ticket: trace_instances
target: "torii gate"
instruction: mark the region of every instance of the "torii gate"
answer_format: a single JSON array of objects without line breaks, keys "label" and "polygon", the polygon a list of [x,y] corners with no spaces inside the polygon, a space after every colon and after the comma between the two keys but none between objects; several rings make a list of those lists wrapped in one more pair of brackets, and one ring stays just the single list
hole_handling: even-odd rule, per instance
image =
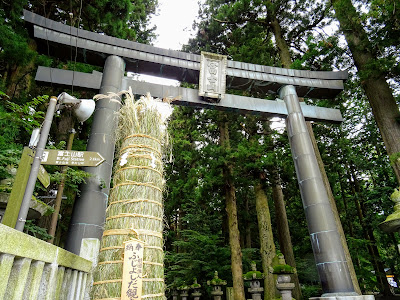
[{"label": "torii gate", "polygon": [[[285,69],[224,60],[215,55],[204,55],[203,59],[198,55],[163,49],[98,34],[68,26],[37,15],[28,11],[24,11],[24,20],[32,25],[32,32],[38,44],[38,50],[45,53],[50,52],[55,56],[68,58],[71,47],[79,49],[79,59],[90,64],[104,66],[104,73],[95,72],[89,74],[43,67],[39,67],[36,76],[37,81],[80,87],[97,90],[104,94],[111,92],[115,93],[130,87],[138,94],[150,92],[152,96],[175,98],[174,104],[233,111],[271,116],[278,116],[286,118],[288,134],[318,272],[324,294],[320,299],[374,299],[374,297],[358,295],[354,290],[339,234],[306,126],[305,120],[320,120],[339,123],[343,120],[339,110],[310,106],[299,102],[298,96],[333,98],[343,89],[343,80],[347,79],[347,72],[321,72]],[[67,250],[79,254],[82,240],[89,238],[101,239],[108,197],[114,153],[114,144],[113,135],[118,121],[115,113],[122,104],[111,97],[97,101],[92,128],[87,150],[100,152],[107,160],[101,166],[85,170],[94,175],[82,189],[81,196],[75,204],[66,245]],[[191,89],[139,82],[124,76],[124,71],[160,76],[190,83],[200,83],[200,91]],[[281,101],[274,101],[226,94],[218,87],[225,84],[229,88],[252,89],[264,94],[271,91],[279,93]],[[211,82],[209,74],[218,74]],[[101,187],[100,177],[104,180],[105,188]],[[217,71],[210,69],[210,62]]]}]

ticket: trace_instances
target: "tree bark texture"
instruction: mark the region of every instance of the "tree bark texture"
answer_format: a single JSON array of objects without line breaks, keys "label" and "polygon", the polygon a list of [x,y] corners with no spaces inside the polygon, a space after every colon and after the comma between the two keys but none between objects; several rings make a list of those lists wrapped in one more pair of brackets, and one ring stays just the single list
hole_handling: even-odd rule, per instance
[{"label": "tree bark texture", "polygon": [[[280,246],[281,251],[285,258],[287,264],[295,268],[296,266],[295,258],[290,234],[283,192],[281,187],[279,174],[276,169],[271,171],[272,179],[272,188],[276,217],[276,223],[278,234],[278,239]],[[302,299],[302,295],[299,281],[297,273],[296,273],[291,276],[293,281],[295,285],[293,292],[293,297],[296,299]]]},{"label": "tree bark texture", "polygon": [[[27,65],[19,66],[16,65],[12,66],[8,65],[8,71],[7,71],[4,79],[3,79],[7,87],[6,94],[11,98],[17,98],[23,93],[27,93],[31,90],[32,77],[32,73],[36,70],[35,63],[35,59],[32,59]],[[36,51],[37,47],[36,42],[31,38],[28,45],[30,50]]]},{"label": "tree bark texture", "polygon": [[249,204],[249,200],[246,196],[245,202],[246,208],[246,214],[245,233],[245,247],[247,248],[251,248],[252,244],[251,233],[251,221],[249,217],[250,213]]},{"label": "tree bark texture", "polygon": [[280,59],[282,64],[284,68],[290,68],[292,61],[291,56],[289,51],[289,47],[286,41],[283,36],[282,29],[275,15],[271,15],[270,19],[269,20],[271,29],[272,29],[275,38],[276,46],[278,47],[278,51],[280,55]]},{"label": "tree bark texture", "polygon": [[[227,217],[228,221],[229,241],[231,253],[231,264],[234,298],[236,300],[245,300],[242,260],[242,254],[240,244],[240,234],[238,224],[237,208],[235,188],[233,180],[233,165],[229,162],[225,162],[223,169],[224,187]],[[226,150],[230,149],[228,122],[225,120],[219,123],[220,135],[220,146]]]},{"label": "tree bark texture", "polygon": [[267,197],[263,188],[261,182],[256,182],[255,187],[256,206],[258,225],[259,231],[260,247],[260,251],[261,257],[264,276],[264,300],[269,300],[275,298],[275,293],[276,287],[274,278],[273,274],[269,271],[272,261],[276,254],[275,244],[274,244],[271,221],[270,212]]},{"label": "tree bark texture", "polygon": [[372,230],[369,228],[368,224],[365,224],[364,217],[364,210],[360,201],[359,193],[361,192],[360,185],[352,167],[350,167],[351,176],[350,181],[353,185],[352,187],[354,195],[354,199],[357,210],[357,214],[362,228],[364,239],[368,241],[367,248],[368,251],[371,256],[371,262],[374,267],[375,273],[379,287],[384,296],[388,296],[392,295],[389,284],[386,278],[386,275],[384,269],[384,265],[380,256]]},{"label": "tree bark texture", "polygon": [[[400,113],[391,89],[386,80],[386,74],[381,70],[376,67],[371,67],[377,63],[377,51],[368,38],[368,34],[364,29],[359,16],[351,1],[352,0],[332,0],[333,7],[335,10],[335,15],[340,23],[340,28],[345,37],[361,79],[361,83],[371,106],[374,117],[383,139],[387,152],[389,156],[400,153],[400,122],[399,124]],[[400,162],[396,160],[392,165],[398,182],[400,185]]]}]

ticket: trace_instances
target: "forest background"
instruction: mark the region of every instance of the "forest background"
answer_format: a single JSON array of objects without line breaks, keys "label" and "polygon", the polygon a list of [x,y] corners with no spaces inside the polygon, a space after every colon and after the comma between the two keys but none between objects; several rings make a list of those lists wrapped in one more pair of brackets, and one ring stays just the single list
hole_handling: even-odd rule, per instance
[{"label": "forest background", "polygon": [[[308,124],[314,136],[330,188],[332,201],[336,204],[361,292],[391,293],[384,271],[399,275],[398,233],[383,233],[378,226],[393,211],[390,196],[400,183],[400,115],[398,106],[400,98],[400,0],[333,0],[329,1],[239,0],[207,0],[199,8],[199,18],[194,24],[197,34],[182,50],[190,52],[208,51],[227,55],[229,59],[271,66],[311,70],[349,70],[344,92],[333,100],[303,99],[309,104],[340,109],[345,121],[339,125],[320,123]],[[166,156],[165,230],[166,280],[170,287],[191,285],[195,277],[208,293],[206,281],[212,279],[215,271],[232,286],[236,297],[246,299],[242,274],[248,271],[253,260],[264,272],[277,252],[283,252],[288,263],[296,267],[301,288],[295,291],[296,298],[315,296],[321,293],[284,122],[285,121],[252,116],[175,106],[169,128],[173,149]],[[26,146],[33,128],[41,125],[49,95],[57,95],[64,91],[80,98],[92,98],[93,93],[76,87],[40,86],[35,83],[34,75],[39,65],[86,72],[102,69],[76,61],[74,48],[68,61],[37,52],[35,42],[30,39],[22,18],[23,8],[66,24],[117,37],[150,44],[154,38],[154,31],[149,22],[157,7],[157,0],[115,0],[65,1],[50,1],[8,0],[0,2],[0,175],[2,192],[9,192],[12,184],[10,169],[18,165],[22,150]],[[91,122],[76,124],[70,111],[56,116],[48,143],[51,148],[65,148],[70,128],[77,129],[73,149],[85,150]],[[69,168],[67,174],[66,198],[62,204],[61,217],[54,243],[63,246],[73,204],[81,183],[87,175],[78,169]],[[49,218],[26,223],[26,232],[48,240]],[[45,166],[52,177],[52,184],[47,191],[38,184],[35,193],[39,198],[54,189],[61,177],[58,167]],[[243,91],[230,90],[229,93],[275,99],[275,94],[260,94],[256,88]],[[265,299],[274,298],[273,294],[266,292]],[[271,282],[267,275],[264,283],[267,287]]]}]

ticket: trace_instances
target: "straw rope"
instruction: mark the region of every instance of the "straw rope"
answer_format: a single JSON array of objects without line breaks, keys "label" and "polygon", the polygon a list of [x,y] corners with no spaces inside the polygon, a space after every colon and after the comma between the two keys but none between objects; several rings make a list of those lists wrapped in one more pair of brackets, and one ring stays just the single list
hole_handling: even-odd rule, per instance
[{"label": "straw rope", "polygon": [[163,174],[159,171],[154,168],[146,166],[130,166],[132,167],[128,167],[122,168],[120,169],[115,172],[114,176],[120,172],[131,169],[144,169],[153,171],[157,173],[161,176],[163,176]]},{"label": "straw rope", "polygon": [[127,204],[132,203],[148,202],[151,203],[162,206],[162,203],[161,203],[157,201],[146,199],[124,199],[122,200],[114,201],[108,204],[111,205],[121,203]]},{"label": "straw rope", "polygon": [[103,236],[117,235],[121,235],[138,234],[132,229],[110,229],[112,230],[107,230],[103,232]]},{"label": "straw rope", "polygon": [[146,246],[145,244],[144,248],[151,249],[153,249],[163,251],[163,248],[156,246]]},{"label": "straw rope", "polygon": [[154,236],[162,239],[163,238],[162,233],[148,230],[144,230],[138,229],[136,230],[139,235],[145,235]]},{"label": "straw rope", "polygon": [[161,145],[162,144],[160,140],[152,136],[144,134],[133,134],[128,136],[123,139],[125,142],[128,139],[136,137],[142,137],[146,138],[151,139],[157,142]]},{"label": "straw rope", "polygon": [[136,182],[132,181],[132,182],[121,183],[116,185],[111,189],[113,190],[118,187],[123,186],[135,185],[140,186],[144,186],[153,188],[162,192],[162,190],[158,187],[154,185],[151,184],[153,183],[146,183]]},{"label": "straw rope", "polygon": [[110,283],[122,282],[122,279],[115,279],[113,280],[107,280],[95,282],[94,281],[93,285],[105,284]]},{"label": "straw rope", "polygon": [[162,222],[163,220],[164,219],[155,216],[139,214],[121,213],[123,214],[113,216],[111,217],[106,218],[106,221],[119,218],[135,217],[139,217],[143,218],[152,219]]},{"label": "straw rope", "polygon": [[162,155],[162,153],[158,150],[153,147],[142,144],[133,144],[128,146],[127,146],[121,149],[122,150],[120,150],[123,154],[124,150],[131,149],[139,148],[142,149],[140,148],[150,149],[152,151],[156,152],[160,158]]},{"label": "straw rope", "polygon": [[102,248],[99,250],[100,252],[110,250],[120,249],[124,249],[126,247],[122,246],[110,246],[112,247],[108,247]]},{"label": "straw rope", "polygon": [[117,260],[115,261],[107,261],[99,262],[98,265],[112,264],[123,263],[123,260]]}]

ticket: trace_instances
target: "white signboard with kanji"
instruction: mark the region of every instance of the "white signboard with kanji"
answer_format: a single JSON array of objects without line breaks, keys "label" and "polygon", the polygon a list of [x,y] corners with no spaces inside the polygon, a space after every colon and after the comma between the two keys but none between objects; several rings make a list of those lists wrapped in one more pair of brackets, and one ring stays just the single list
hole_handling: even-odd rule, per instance
[{"label": "white signboard with kanji", "polygon": [[124,253],[123,274],[122,281],[121,300],[137,300],[141,299],[142,293],[142,281],[143,263],[144,243],[139,240],[131,240],[124,243]]},{"label": "white signboard with kanji", "polygon": [[199,96],[207,98],[215,98],[218,102],[223,99],[225,95],[226,85],[226,75],[227,57],[222,55],[215,54],[206,52],[202,52],[201,55],[200,71],[199,88]]}]

